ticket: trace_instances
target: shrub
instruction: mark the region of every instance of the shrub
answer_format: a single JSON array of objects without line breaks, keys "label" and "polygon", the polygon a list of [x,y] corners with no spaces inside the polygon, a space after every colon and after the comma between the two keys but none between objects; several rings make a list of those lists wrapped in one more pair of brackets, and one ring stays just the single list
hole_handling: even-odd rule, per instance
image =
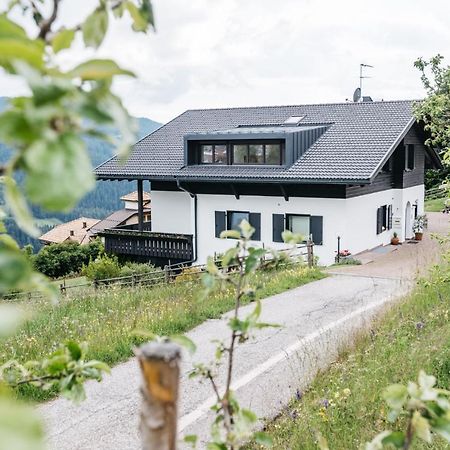
[{"label": "shrub", "polygon": [[362,264],[361,261],[355,258],[351,257],[344,257],[340,259],[338,263],[338,261],[333,265],[360,265]]},{"label": "shrub", "polygon": [[158,272],[163,270],[151,264],[147,263],[140,263],[128,262],[124,264],[120,270],[120,276],[140,275],[152,272]]},{"label": "shrub", "polygon": [[52,244],[45,246],[35,255],[31,256],[35,269],[52,278],[58,278],[73,273],[79,273],[83,266],[89,263],[89,261],[94,259],[104,252],[103,244],[98,239],[88,244],[82,245],[75,242],[66,242],[58,244]]},{"label": "shrub", "polygon": [[262,265],[261,268],[264,270],[271,270],[280,268],[282,266],[289,264],[293,262],[292,258],[289,253],[284,251],[281,251],[277,253],[273,253],[271,259],[266,260]]},{"label": "shrub", "polygon": [[117,257],[104,254],[94,260],[91,260],[88,265],[84,265],[82,269],[82,275],[86,276],[89,280],[94,281],[102,280],[106,279],[119,277],[121,275],[120,270],[120,266]]},{"label": "shrub", "polygon": [[176,275],[175,281],[178,282],[192,281],[199,280],[202,270],[198,267],[185,267],[177,277]]}]

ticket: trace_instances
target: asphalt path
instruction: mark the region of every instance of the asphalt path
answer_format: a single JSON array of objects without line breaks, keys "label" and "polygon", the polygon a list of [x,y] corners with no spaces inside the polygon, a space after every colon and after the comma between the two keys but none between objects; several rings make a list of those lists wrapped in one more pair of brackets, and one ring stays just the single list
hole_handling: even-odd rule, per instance
[{"label": "asphalt path", "polygon": [[[236,355],[233,388],[242,405],[250,408],[263,418],[269,418],[277,415],[298,390],[303,389],[319,370],[332,362],[341,347],[351,342],[357,332],[370,326],[370,321],[392,301],[403,296],[411,289],[413,281],[403,279],[337,274],[265,299],[263,303],[261,321],[279,323],[280,328],[268,328],[256,332],[255,338],[239,346]],[[87,400],[77,407],[63,398],[59,398],[39,406],[48,430],[49,448],[53,450],[101,450],[105,449],[131,450],[140,448],[138,426],[140,374],[136,360],[132,358],[127,362],[114,367],[111,374],[100,383],[90,382],[86,383]],[[179,437],[188,434],[198,434],[201,443],[205,442],[208,436],[212,415],[209,409],[214,399],[210,385],[197,379],[189,379],[188,374],[195,362],[209,363],[213,358],[215,346],[212,340],[229,339],[229,331],[226,325],[227,314],[220,319],[207,321],[186,334],[197,344],[197,351],[192,357],[186,354],[182,357],[179,415]],[[250,312],[255,306],[251,304],[241,309],[242,316]],[[224,379],[219,379],[219,385],[223,386]]]}]

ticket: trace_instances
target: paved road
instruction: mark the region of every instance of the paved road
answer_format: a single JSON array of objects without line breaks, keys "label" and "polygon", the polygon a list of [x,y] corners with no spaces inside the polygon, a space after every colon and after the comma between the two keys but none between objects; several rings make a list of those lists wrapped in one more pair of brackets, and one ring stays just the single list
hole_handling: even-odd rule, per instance
[{"label": "paved road", "polygon": [[[267,329],[258,332],[257,338],[239,347],[236,357],[234,387],[242,404],[252,408],[260,417],[273,417],[289,399],[310,380],[317,370],[330,362],[336,354],[338,347],[351,340],[357,330],[367,325],[368,321],[390,301],[405,294],[411,286],[411,282],[406,280],[336,275],[263,300],[262,320],[281,324],[283,328]],[[57,399],[38,407],[46,420],[51,449],[60,450],[139,449],[139,438],[137,432],[139,401],[138,387],[140,382],[137,362],[133,359],[114,368],[111,375],[101,383],[91,382],[86,385],[88,401],[77,407],[62,399]],[[213,354],[213,339],[226,338],[229,334],[224,319],[207,321],[187,334],[199,345],[194,358],[184,355],[182,367],[180,418],[180,435],[195,433],[203,440],[207,435],[211,420],[209,409],[212,399],[210,385],[186,378],[193,362],[209,362]],[[248,313],[254,306],[250,305],[242,309],[242,314]]]},{"label": "paved road", "polygon": [[[251,408],[261,417],[273,417],[292,398],[297,389],[302,389],[319,369],[332,361],[340,347],[351,341],[356,331],[368,326],[371,319],[391,301],[407,293],[413,284],[413,279],[421,270],[438,261],[440,253],[437,243],[429,238],[428,232],[423,242],[416,244],[405,244],[394,252],[376,257],[373,262],[365,265],[333,269],[333,276],[263,300],[262,321],[279,323],[283,328],[267,329],[257,333],[257,338],[239,347],[236,356],[234,388],[242,404]],[[138,426],[139,390],[140,379],[136,361],[132,359],[113,368],[112,374],[101,383],[91,382],[86,385],[88,399],[79,408],[63,399],[57,399],[39,407],[47,423],[51,450],[133,450],[139,448]],[[180,417],[180,436],[195,433],[203,440],[207,437],[211,420],[209,409],[212,399],[210,386],[186,377],[194,362],[209,362],[214,352],[213,339],[224,339],[229,336],[225,317],[219,320],[209,320],[187,334],[197,343],[198,349],[193,358],[184,354],[182,366]],[[446,233],[449,229],[449,216],[429,213],[429,232]],[[250,305],[242,309],[242,314],[248,313],[254,306]]]}]

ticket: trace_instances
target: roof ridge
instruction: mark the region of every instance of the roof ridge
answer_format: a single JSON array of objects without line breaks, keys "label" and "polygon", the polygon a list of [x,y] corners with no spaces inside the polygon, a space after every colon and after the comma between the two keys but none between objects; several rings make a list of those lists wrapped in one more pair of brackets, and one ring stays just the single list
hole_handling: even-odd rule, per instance
[{"label": "roof ridge", "polygon": [[294,104],[276,105],[265,105],[243,106],[229,107],[207,108],[195,108],[186,110],[185,112],[196,111],[221,111],[232,110],[247,109],[270,108],[280,108],[295,107],[318,106],[347,105],[368,105],[375,104],[398,103],[411,103],[424,100],[422,99],[405,99],[403,100],[380,100],[365,102],[337,102],[315,103]]}]

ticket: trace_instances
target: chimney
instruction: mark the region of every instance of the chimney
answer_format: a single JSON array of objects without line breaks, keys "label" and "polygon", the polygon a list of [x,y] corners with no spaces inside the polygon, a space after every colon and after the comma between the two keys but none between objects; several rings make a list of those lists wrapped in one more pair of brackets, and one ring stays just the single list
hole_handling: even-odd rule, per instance
[{"label": "chimney", "polygon": [[82,228],[85,229],[83,228],[87,228],[87,222],[84,221],[82,224]]}]

